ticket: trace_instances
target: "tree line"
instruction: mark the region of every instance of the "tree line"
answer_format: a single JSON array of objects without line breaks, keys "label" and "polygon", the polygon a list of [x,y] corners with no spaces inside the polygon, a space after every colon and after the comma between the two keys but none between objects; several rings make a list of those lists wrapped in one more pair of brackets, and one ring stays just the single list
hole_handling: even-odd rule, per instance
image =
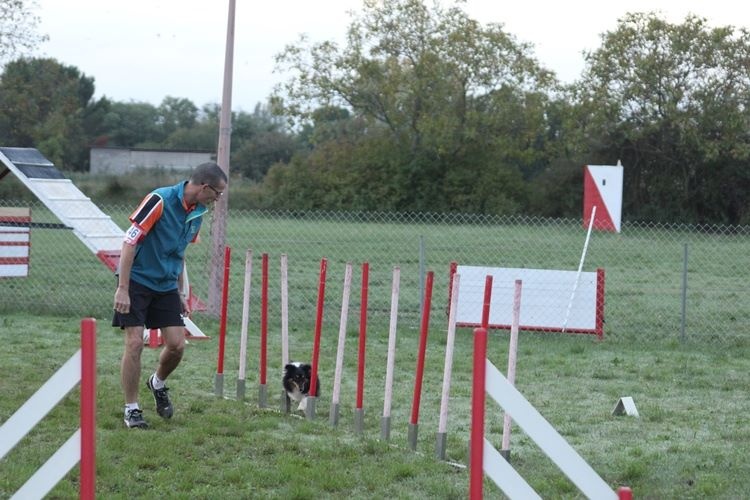
[{"label": "tree line", "polygon": [[[564,85],[534,57],[532,49],[496,24],[480,24],[457,7],[427,6],[422,0],[367,1],[350,22],[345,43],[296,41],[277,56],[277,66],[291,76],[251,112],[233,112],[231,173],[253,181],[252,206],[272,208],[455,212],[580,217],[583,164],[624,164],[624,219],[634,220],[745,224],[750,221],[750,36],[744,28],[709,26],[707,20],[690,15],[680,23],[669,23],[654,13],[630,13],[619,20],[615,29],[602,35],[600,47],[584,55],[586,68],[578,81]],[[63,169],[86,170],[90,145],[215,150],[218,136],[219,105],[197,106],[187,99],[167,96],[160,105],[94,99],[94,79],[53,59],[21,57],[6,64],[0,77],[0,142],[4,145],[36,147]]]}]

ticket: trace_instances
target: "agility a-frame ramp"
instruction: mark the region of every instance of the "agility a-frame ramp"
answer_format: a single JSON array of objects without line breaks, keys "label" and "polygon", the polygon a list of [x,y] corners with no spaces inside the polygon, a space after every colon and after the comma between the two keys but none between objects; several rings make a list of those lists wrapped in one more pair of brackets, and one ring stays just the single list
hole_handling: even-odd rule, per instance
[{"label": "agility a-frame ramp", "polygon": [[[9,173],[14,174],[66,227],[71,229],[77,238],[90,250],[113,272],[117,269],[119,261],[124,232],[111,218],[102,211],[87,197],[48,160],[36,148],[0,147],[0,180]],[[208,338],[189,318],[185,317],[186,333],[187,338],[202,339]],[[198,310],[202,305],[192,292],[186,279],[184,292],[188,295],[192,310]]]}]

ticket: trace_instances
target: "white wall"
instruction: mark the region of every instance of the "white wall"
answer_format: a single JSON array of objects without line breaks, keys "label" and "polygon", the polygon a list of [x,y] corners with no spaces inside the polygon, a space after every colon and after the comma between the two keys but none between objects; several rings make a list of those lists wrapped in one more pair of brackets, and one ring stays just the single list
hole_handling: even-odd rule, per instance
[{"label": "white wall", "polygon": [[183,170],[187,171],[204,162],[215,160],[215,154],[211,152],[199,151],[178,151],[117,148],[106,148],[92,147],[90,151],[90,173],[95,174],[107,173],[120,175],[127,173],[138,168],[160,168],[170,170]]}]

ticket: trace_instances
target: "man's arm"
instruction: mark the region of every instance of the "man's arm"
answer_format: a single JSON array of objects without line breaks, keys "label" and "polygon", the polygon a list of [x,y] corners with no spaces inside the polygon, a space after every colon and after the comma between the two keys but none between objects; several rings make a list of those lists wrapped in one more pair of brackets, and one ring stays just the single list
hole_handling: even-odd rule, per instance
[{"label": "man's arm", "polygon": [[184,315],[188,315],[191,313],[188,294],[191,292],[185,288],[185,282],[184,278],[186,266],[185,262],[183,259],[182,270],[178,277],[178,290],[180,297],[182,306],[182,310]]},{"label": "man's arm", "polygon": [[122,245],[119,265],[118,284],[114,299],[114,309],[118,312],[125,314],[129,313],[130,305],[129,290],[130,276],[135,253],[135,246],[125,241]]}]

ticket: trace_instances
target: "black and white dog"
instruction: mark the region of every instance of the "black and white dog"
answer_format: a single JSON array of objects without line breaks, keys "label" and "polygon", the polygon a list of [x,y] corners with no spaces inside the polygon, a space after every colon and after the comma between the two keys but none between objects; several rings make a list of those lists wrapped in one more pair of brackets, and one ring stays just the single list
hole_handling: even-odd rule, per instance
[{"label": "black and white dog", "polygon": [[[299,404],[297,409],[303,411],[306,409],[311,383],[312,368],[310,364],[297,362],[290,362],[285,366],[282,381],[283,387],[289,398]],[[320,384],[319,379],[316,375],[316,388],[314,396],[318,397],[320,393]]]}]

